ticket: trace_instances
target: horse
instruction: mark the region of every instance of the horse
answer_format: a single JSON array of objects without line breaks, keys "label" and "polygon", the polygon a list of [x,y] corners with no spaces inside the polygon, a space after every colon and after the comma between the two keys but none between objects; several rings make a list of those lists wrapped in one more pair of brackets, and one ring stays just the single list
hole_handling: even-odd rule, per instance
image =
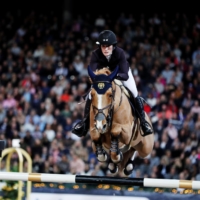
[{"label": "horse", "polygon": [[[90,137],[92,141],[92,146],[93,150],[96,154],[97,160],[100,162],[106,162],[111,175],[125,177],[129,176],[132,172],[134,168],[134,157],[136,152],[138,153],[139,157],[144,158],[150,154],[153,148],[154,142],[154,133],[145,136],[140,125],[140,119],[136,114],[134,106],[131,106],[130,97],[130,93],[123,83],[115,78],[118,71],[118,67],[112,72],[107,68],[103,68],[94,72],[91,69],[88,65],[88,72],[91,85],[91,91],[90,89],[91,98],[89,130]],[[145,113],[147,122],[152,126],[151,121],[147,114]]]}]

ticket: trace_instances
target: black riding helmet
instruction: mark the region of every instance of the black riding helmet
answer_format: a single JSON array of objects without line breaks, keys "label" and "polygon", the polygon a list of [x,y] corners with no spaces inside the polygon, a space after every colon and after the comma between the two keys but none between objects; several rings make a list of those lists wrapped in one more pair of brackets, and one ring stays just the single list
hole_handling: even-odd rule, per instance
[{"label": "black riding helmet", "polygon": [[112,31],[108,30],[106,30],[102,31],[99,35],[98,40],[96,43],[96,44],[101,45],[110,45],[108,46],[112,45],[116,45],[117,44],[117,40],[116,36]]}]

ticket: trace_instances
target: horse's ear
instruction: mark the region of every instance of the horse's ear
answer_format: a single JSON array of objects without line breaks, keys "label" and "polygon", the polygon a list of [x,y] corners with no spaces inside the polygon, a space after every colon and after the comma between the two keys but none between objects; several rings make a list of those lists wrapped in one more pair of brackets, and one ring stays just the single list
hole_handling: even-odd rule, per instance
[{"label": "horse's ear", "polygon": [[95,78],[95,76],[96,76],[88,64],[88,73],[90,77],[92,80],[93,82]]},{"label": "horse's ear", "polygon": [[109,78],[112,82],[114,80],[118,72],[119,68],[119,66],[117,66],[113,72],[109,75]]}]

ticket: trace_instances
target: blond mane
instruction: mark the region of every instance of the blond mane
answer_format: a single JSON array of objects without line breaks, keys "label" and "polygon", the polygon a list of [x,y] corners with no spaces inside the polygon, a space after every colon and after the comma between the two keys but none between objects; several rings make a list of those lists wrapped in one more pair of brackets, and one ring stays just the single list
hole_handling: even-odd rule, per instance
[{"label": "blond mane", "polygon": [[104,68],[97,70],[95,72],[96,75],[103,74],[107,75],[111,74],[111,72],[108,68],[104,67]]},{"label": "blond mane", "polygon": [[[107,75],[111,74],[111,72],[108,68],[104,67],[104,68],[97,70],[93,73],[96,75],[103,74]],[[92,83],[92,81],[90,77],[89,78],[90,83]]]}]

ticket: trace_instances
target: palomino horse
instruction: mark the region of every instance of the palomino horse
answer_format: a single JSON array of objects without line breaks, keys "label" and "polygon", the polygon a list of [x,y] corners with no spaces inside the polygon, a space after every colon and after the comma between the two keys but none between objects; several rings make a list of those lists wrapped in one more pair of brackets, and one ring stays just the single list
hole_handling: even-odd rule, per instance
[{"label": "palomino horse", "polygon": [[[92,100],[90,111],[90,128],[89,130],[94,152],[96,152],[97,159],[101,162],[108,162],[108,168],[113,175],[118,176],[127,176],[131,174],[133,170],[134,165],[133,160],[134,154],[137,150],[139,156],[143,158],[149,155],[153,149],[154,141],[154,134],[150,134],[145,136],[140,126],[140,121],[133,109],[130,103],[127,90],[126,89],[121,82],[116,80],[115,78],[118,71],[118,66],[111,74],[110,69],[104,68],[95,72],[92,71],[88,65],[88,72],[92,86],[90,92]],[[146,118],[148,122],[152,125],[150,119],[146,113]]]}]

